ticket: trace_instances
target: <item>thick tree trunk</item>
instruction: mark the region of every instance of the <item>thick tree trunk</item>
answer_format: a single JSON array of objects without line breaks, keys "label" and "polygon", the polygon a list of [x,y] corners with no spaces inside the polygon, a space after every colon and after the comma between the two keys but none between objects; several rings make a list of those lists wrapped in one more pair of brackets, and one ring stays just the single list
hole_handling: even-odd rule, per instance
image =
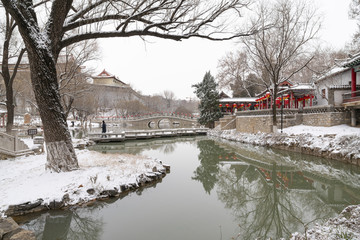
[{"label": "thick tree trunk", "polygon": [[6,100],[7,116],[6,133],[11,134],[14,123],[14,108],[15,110],[14,101],[13,90],[12,86],[8,86],[7,84],[6,89]]},{"label": "thick tree trunk", "polygon": [[28,55],[30,64],[32,85],[38,106],[41,119],[43,124],[45,139],[47,154],[47,161],[46,168],[57,172],[74,170],[79,168],[77,158],[72,143],[70,134],[67,126],[66,119],[60,100],[54,57],[45,49],[28,49]]}]

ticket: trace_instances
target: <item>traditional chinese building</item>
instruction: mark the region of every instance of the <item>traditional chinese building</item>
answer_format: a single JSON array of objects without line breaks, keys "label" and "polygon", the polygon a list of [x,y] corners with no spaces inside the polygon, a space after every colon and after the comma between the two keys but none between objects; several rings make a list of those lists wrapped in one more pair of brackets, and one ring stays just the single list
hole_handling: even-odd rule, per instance
[{"label": "traditional chinese building", "polygon": [[351,113],[351,124],[352,126],[356,126],[358,121],[359,121],[360,115],[360,87],[357,83],[357,79],[360,71],[360,53],[358,53],[358,54],[348,59],[342,63],[342,67],[351,69],[351,78],[349,79],[349,83],[351,87],[351,91],[343,94],[343,106],[346,108],[350,109]]},{"label": "traditional chinese building", "polygon": [[343,107],[351,112],[351,125],[355,127],[360,118],[360,86],[357,82],[357,80],[360,76],[360,53],[347,59],[339,60],[336,61],[338,66],[334,67],[316,80],[315,82],[317,91],[316,92],[317,100],[319,105],[329,105]]},{"label": "traditional chinese building", "polygon": [[224,113],[228,113],[230,114],[238,111],[255,110],[256,98],[246,97],[248,98],[232,98],[226,97],[228,98],[221,98],[219,101],[219,108],[220,106],[222,112]]},{"label": "traditional chinese building", "polygon": [[360,86],[357,85],[357,78],[359,77],[360,67],[360,52],[356,55],[348,59],[344,62],[342,63],[342,67],[344,68],[348,68],[351,72],[351,78],[348,78],[349,84],[351,88],[351,91],[347,93],[343,94],[343,103],[345,107],[355,107],[359,108],[360,106]]},{"label": "traditional chinese building", "polygon": [[315,91],[316,97],[317,105],[322,106],[330,105],[337,106],[342,106],[343,102],[343,94],[351,92],[351,84],[352,72],[351,68],[347,67],[343,67],[335,66],[323,75],[315,80],[316,92]]},{"label": "traditional chinese building", "polygon": [[93,84],[98,85],[116,86],[119,87],[128,87],[130,86],[119,79],[119,78],[112,74],[111,74],[104,69],[100,74],[93,76],[92,75],[93,83]]},{"label": "traditional chinese building", "polygon": [[[280,84],[278,88],[279,89],[278,96],[275,100],[275,104],[280,109],[282,101],[284,103],[283,106],[285,108],[298,108],[309,107],[314,105],[314,96],[315,88],[310,84],[294,84],[289,81],[285,81]],[[268,91],[263,93],[260,97],[256,99],[256,103],[255,108],[258,109],[271,109],[273,105],[273,98],[271,92],[272,91]]]},{"label": "traditional chinese building", "polygon": [[97,75],[92,76],[92,82],[90,85],[93,96],[96,100],[99,107],[106,109],[111,109],[115,107],[117,103],[121,102],[132,101],[138,101],[143,102],[143,96],[132,89],[130,85],[122,81],[114,75],[108,72],[104,69],[102,72]]}]

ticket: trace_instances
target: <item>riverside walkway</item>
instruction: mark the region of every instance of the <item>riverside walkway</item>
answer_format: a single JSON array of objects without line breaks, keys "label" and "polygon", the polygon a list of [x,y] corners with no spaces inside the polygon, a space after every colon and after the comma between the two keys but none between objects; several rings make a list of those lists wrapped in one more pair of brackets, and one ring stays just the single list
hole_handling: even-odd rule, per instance
[{"label": "riverside walkway", "polygon": [[209,128],[177,128],[175,129],[167,129],[145,130],[136,130],[124,131],[117,133],[92,133],[88,134],[89,139],[97,143],[120,142],[127,140],[132,140],[147,139],[165,137],[193,136],[200,135],[206,135]]}]

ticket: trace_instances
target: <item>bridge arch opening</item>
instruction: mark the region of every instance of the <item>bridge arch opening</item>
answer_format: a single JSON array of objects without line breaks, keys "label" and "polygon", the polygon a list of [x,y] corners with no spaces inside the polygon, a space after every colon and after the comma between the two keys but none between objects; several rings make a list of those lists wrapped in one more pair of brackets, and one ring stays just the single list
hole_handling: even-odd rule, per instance
[{"label": "bridge arch opening", "polygon": [[152,129],[156,128],[156,123],[153,121],[149,121],[147,125],[149,129],[150,128]]},{"label": "bridge arch opening", "polygon": [[176,128],[180,127],[180,122],[176,121],[174,121],[173,123],[172,121],[172,126]]},{"label": "bridge arch opening", "polygon": [[171,121],[168,119],[162,119],[158,121],[158,128],[160,129],[171,128],[172,126]]}]

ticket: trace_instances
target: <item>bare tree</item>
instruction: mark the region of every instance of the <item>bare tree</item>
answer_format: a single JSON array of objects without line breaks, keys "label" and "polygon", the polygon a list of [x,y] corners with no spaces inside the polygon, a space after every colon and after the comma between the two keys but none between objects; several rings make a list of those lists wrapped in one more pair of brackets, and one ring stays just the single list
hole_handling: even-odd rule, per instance
[{"label": "bare tree", "polygon": [[65,112],[66,119],[72,109],[73,104],[75,100],[84,97],[84,95],[89,93],[91,90],[87,81],[87,78],[91,75],[92,71],[91,69],[84,69],[84,64],[90,61],[94,60],[98,58],[98,51],[97,44],[95,40],[89,40],[76,43],[67,47],[63,50],[59,58],[57,65],[60,95],[61,95],[62,102]]},{"label": "bare tree", "polygon": [[[181,0],[174,1],[162,0],[131,0],[127,1],[117,0],[113,1],[107,0],[82,1],[62,0],[45,1],[46,11],[35,13],[34,6],[43,1],[23,0],[1,0],[5,8],[15,20],[28,52],[30,63],[32,83],[41,118],[43,123],[47,153],[47,162],[46,167],[57,172],[78,169],[78,163],[67,126],[64,112],[61,103],[57,78],[56,63],[61,50],[66,47],[84,40],[113,37],[150,36],[178,41],[194,37],[215,40],[225,40],[253,33],[251,32],[231,34],[235,32],[227,27],[241,16],[240,9],[248,5],[249,1],[241,0],[219,1],[215,2],[205,1]],[[229,17],[230,12],[236,14]],[[223,21],[229,18],[229,22]]]},{"label": "bare tree", "polygon": [[165,107],[167,103],[166,102],[162,96],[158,95],[154,95],[152,96],[148,96],[144,97],[146,106],[150,111],[155,112],[162,111]]},{"label": "bare tree", "polygon": [[[10,134],[14,124],[15,109],[13,84],[20,64],[23,56],[26,50],[16,41],[14,41],[14,37],[16,28],[16,23],[9,13],[5,11],[5,20],[4,27],[2,31],[4,33],[4,37],[2,49],[2,55],[1,70],[0,74],[4,81],[6,98],[7,116],[6,132]],[[14,66],[11,69],[9,65],[9,60],[15,58],[16,62]]]},{"label": "bare tree", "polygon": [[171,104],[173,101],[174,99],[175,101],[175,96],[174,92],[173,92],[169,90],[164,90],[162,96],[163,94],[163,96],[165,99],[167,103],[167,108],[170,112],[171,110]]},{"label": "bare tree", "polygon": [[[278,94],[278,86],[283,82],[291,79],[297,73],[306,67],[314,57],[308,46],[315,38],[321,26],[320,19],[317,15],[317,11],[309,6],[306,2],[298,0],[278,0],[272,5],[261,5],[259,9],[259,18],[256,20],[264,26],[270,24],[274,25],[271,29],[260,30],[257,34],[244,38],[243,42],[245,45],[252,62],[253,69],[264,69],[270,79],[263,79],[264,85],[271,91],[273,102],[273,126],[277,126],[276,109],[276,105],[275,100]],[[297,62],[300,58],[306,60],[302,62]]]},{"label": "bare tree", "polygon": [[248,57],[246,51],[239,51],[227,53],[226,56],[219,60],[218,65],[218,71],[217,79],[219,83],[220,88],[230,88],[233,93],[233,97],[253,97],[256,93],[260,92],[259,88],[264,88],[262,83],[251,70],[249,67]]}]

